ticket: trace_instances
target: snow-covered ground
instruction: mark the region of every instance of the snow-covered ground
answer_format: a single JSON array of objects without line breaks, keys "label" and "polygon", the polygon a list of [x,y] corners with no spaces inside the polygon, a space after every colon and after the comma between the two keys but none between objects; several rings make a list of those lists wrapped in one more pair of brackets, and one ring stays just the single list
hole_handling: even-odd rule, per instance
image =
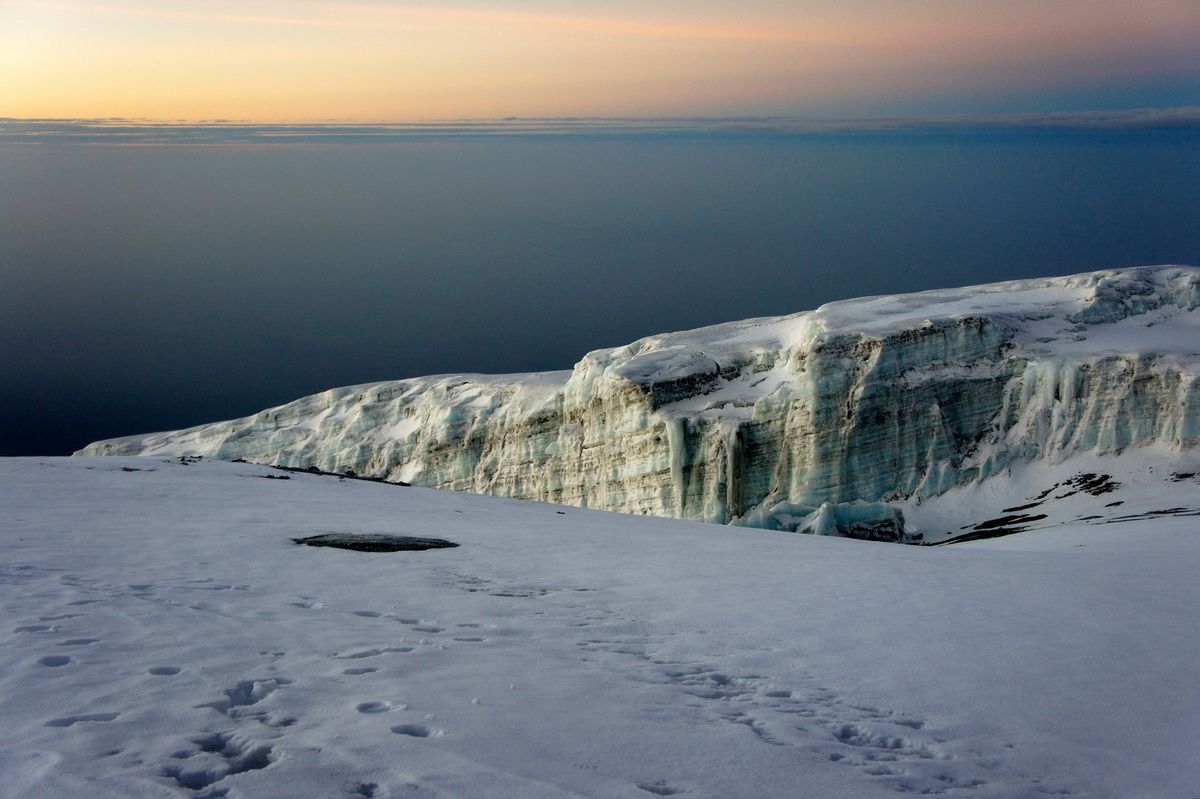
[{"label": "snow-covered ground", "polygon": [[[1076,524],[946,547],[910,547],[655,519],[279,471],[247,464],[143,458],[0,459],[0,609],[0,795],[16,797],[789,797],[886,797],[901,792],[970,797],[1200,797],[1200,517],[1175,516],[1099,525]],[[420,552],[370,553],[297,546],[291,538],[330,532],[385,533],[448,538],[461,546]],[[1195,502],[1197,482],[1186,478],[1156,483],[1179,507]]]}]

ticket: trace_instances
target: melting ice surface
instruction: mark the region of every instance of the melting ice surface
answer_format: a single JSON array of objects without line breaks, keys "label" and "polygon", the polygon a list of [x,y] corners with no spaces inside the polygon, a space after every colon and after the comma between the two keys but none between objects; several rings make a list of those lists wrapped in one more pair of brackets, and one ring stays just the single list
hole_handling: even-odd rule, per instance
[{"label": "melting ice surface", "polygon": [[[83,454],[200,455],[369,476],[419,485],[683,519],[889,540],[937,542],[962,532],[937,508],[948,492],[979,491],[990,479],[1037,463],[1050,468],[1076,459],[1143,453],[1138,468],[1160,457],[1186,457],[1200,441],[1200,269],[1166,265],[837,302],[791,316],[754,319],[641,339],[624,347],[587,353],[571,371],[498,376],[444,375],[334,389],[241,419],[178,431],[97,442]],[[1053,483],[1068,481],[1074,473],[1067,468],[1043,475]]]}]

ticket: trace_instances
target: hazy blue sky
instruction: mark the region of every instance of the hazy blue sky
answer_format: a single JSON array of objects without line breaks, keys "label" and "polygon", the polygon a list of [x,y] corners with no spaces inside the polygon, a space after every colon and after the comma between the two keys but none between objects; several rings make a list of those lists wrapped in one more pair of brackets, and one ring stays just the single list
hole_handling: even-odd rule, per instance
[{"label": "hazy blue sky", "polygon": [[951,132],[913,128],[890,132],[778,133],[713,126],[663,132],[646,125],[562,134],[394,135],[374,144],[315,130],[291,144],[221,143],[221,131],[177,131],[182,137],[209,136],[204,146],[171,142],[116,147],[95,136],[88,145],[11,124],[0,140],[0,454],[64,452],[97,438],[180,427],[240,415],[334,386],[439,372],[568,369],[583,352],[655,333],[744,317],[800,311],[837,298],[1148,263],[1200,262],[1200,126],[1188,114],[1172,127],[949,126]]}]

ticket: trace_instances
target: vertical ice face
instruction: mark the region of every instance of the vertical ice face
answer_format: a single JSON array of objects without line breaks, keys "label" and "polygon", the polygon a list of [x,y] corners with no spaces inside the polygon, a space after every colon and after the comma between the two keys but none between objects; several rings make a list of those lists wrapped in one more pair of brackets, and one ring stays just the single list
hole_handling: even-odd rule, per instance
[{"label": "vertical ice face", "polygon": [[1186,267],[1151,267],[840,302],[795,316],[752,320],[651,337],[620,348],[589,353],[569,372],[500,376],[450,375],[331,390],[247,418],[176,432],[94,443],[86,454],[196,454],[373,476],[427,486],[714,522],[766,523],[774,507],[816,533],[854,522],[885,538],[890,522],[884,501],[933,495],[996,474],[1015,462],[1062,459],[1079,452],[1111,454],[1138,447],[1195,448],[1200,441],[1200,270]]}]

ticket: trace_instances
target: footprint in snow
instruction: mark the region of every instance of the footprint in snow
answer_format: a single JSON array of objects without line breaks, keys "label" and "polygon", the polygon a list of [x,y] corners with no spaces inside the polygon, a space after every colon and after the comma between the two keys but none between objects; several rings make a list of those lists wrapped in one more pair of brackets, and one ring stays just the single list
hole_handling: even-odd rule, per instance
[{"label": "footprint in snow", "polygon": [[46,656],[39,659],[38,663],[43,666],[50,667],[59,667],[64,666],[72,662],[72,660],[69,656],[61,655],[55,655],[51,656]]},{"label": "footprint in snow", "polygon": [[283,678],[272,678],[265,680],[246,680],[238,682],[235,686],[224,691],[227,698],[195,706],[199,708],[213,708],[231,718],[239,718],[247,714],[241,709],[258,704],[272,694],[281,687],[291,684],[291,680]]},{"label": "footprint in snow", "polygon": [[46,722],[45,726],[52,727],[68,728],[82,723],[105,722],[109,722],[114,720],[120,715],[119,711],[102,713],[80,714],[53,719]]},{"label": "footprint in snow", "polygon": [[684,792],[683,790],[663,781],[659,781],[654,783],[637,783],[637,787],[641,790],[657,796],[671,796],[680,794]]},{"label": "footprint in snow", "polygon": [[[180,787],[188,790],[199,791],[209,787],[229,776],[265,768],[278,757],[271,746],[245,740],[232,733],[212,733],[193,740],[198,750],[184,749],[175,753],[174,758],[187,762],[166,767],[161,772],[163,776],[173,778]],[[227,795],[227,791],[218,789],[205,795],[212,797]]]},{"label": "footprint in snow", "polygon": [[16,627],[13,631],[15,633],[48,633],[57,631],[57,626],[45,624],[29,624]]},{"label": "footprint in snow", "polygon": [[384,654],[391,653],[405,653],[412,652],[414,648],[409,646],[387,646],[389,647],[374,648],[341,654],[336,654],[332,656],[337,659],[360,659],[374,657]]},{"label": "footprint in snow", "polygon": [[178,674],[181,672],[181,668],[176,666],[156,666],[147,670],[149,674],[157,676],[173,676]]},{"label": "footprint in snow", "polygon": [[391,727],[391,731],[396,734],[419,738],[436,737],[440,737],[445,734],[444,730],[436,729],[419,724],[401,724]]}]

